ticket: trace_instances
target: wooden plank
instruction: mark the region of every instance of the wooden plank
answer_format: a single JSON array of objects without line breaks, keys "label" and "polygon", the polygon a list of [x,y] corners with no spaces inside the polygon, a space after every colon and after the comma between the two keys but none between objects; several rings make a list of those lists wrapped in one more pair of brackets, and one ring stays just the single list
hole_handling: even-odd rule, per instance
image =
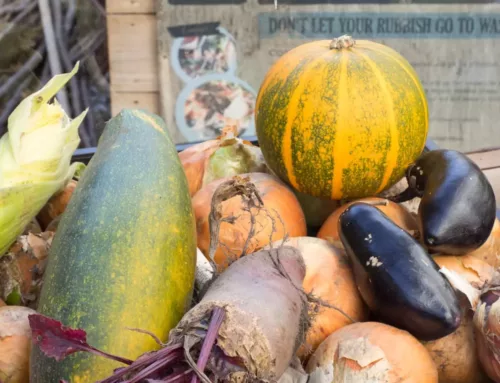
[{"label": "wooden plank", "polygon": [[158,92],[158,75],[156,33],[156,19],[154,15],[138,14],[134,15],[126,14],[120,15],[107,15],[108,43],[111,83],[112,91],[117,92]]},{"label": "wooden plank", "polygon": [[498,167],[500,168],[500,149],[491,150],[479,152],[467,153],[468,157],[478,164],[481,169],[486,169]]},{"label": "wooden plank", "polygon": [[137,14],[151,14],[155,13],[155,0],[106,0],[106,10],[108,14],[128,14],[132,13]]},{"label": "wooden plank", "polygon": [[150,112],[154,113],[159,114],[159,96],[157,92],[142,93],[132,92],[112,92],[111,95],[112,114],[113,116],[117,114],[124,108],[137,108],[144,109]]}]

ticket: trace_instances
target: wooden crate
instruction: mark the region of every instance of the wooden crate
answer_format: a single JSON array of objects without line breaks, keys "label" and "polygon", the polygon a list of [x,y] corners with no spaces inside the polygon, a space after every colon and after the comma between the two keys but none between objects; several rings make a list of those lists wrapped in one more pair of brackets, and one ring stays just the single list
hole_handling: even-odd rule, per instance
[{"label": "wooden crate", "polygon": [[107,19],[111,90],[111,104],[112,114],[115,115],[123,108],[129,107],[142,108],[159,114],[159,99],[156,31],[155,0],[106,0]]}]

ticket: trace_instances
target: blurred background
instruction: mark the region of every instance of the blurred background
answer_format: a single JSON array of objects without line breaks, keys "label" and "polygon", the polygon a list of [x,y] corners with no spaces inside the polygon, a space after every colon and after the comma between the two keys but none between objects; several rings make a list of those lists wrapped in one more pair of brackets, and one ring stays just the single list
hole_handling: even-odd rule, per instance
[{"label": "blurred background", "polygon": [[237,121],[242,135],[250,137],[255,135],[253,116],[256,94],[268,68],[286,51],[308,41],[336,37],[347,32],[355,38],[370,39],[387,45],[399,52],[412,64],[422,81],[429,104],[430,127],[428,136],[440,146],[468,152],[500,145],[500,131],[496,128],[500,114],[500,0],[142,0],[0,0],[0,135],[6,131],[8,116],[22,99],[45,84],[54,74],[69,72],[79,60],[80,71],[58,95],[58,100],[73,118],[89,106],[90,110],[80,129],[81,147],[95,147],[106,121],[125,107],[142,108],[163,116],[177,144],[201,141],[217,136],[228,121]]},{"label": "blurred background", "polygon": [[8,116],[22,99],[38,89],[49,80],[54,72],[62,73],[71,71],[76,62],[80,61],[79,73],[59,95],[59,101],[71,116],[75,116],[89,106],[89,113],[83,122],[80,132],[83,147],[95,146],[106,120],[110,118],[110,95],[105,0],[0,0],[0,137],[6,130]]}]

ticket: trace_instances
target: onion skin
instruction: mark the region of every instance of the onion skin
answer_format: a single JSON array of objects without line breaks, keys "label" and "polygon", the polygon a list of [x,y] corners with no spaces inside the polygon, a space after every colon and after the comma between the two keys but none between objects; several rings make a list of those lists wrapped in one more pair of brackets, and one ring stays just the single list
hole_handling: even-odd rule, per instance
[{"label": "onion skin", "polygon": [[422,344],[407,332],[388,325],[376,322],[365,322],[352,324],[342,328],[332,334],[322,343],[311,357],[306,367],[306,372],[310,374],[312,381],[320,383],[438,383],[438,375],[436,367],[429,354]]},{"label": "onion skin", "polygon": [[[253,210],[256,230],[249,243],[246,254],[254,252],[286,236],[290,237],[307,236],[307,229],[304,214],[294,193],[281,181],[276,177],[266,173],[250,173],[239,175],[243,178],[248,177],[255,186],[265,204],[260,211]],[[247,207],[240,196],[235,196],[221,203],[221,212],[222,218],[235,217],[234,223],[221,222],[217,248],[214,255],[214,260],[220,273],[230,264],[240,257],[250,232],[251,224],[251,214],[245,210]],[[192,203],[196,219],[198,249],[199,248],[207,258],[210,242],[209,218],[212,198],[218,186],[232,178],[230,177],[220,179],[207,184],[193,196]]]},{"label": "onion skin", "polygon": [[[424,342],[424,345],[432,357],[438,369],[440,383],[480,383],[485,381],[484,372],[479,362],[474,332],[473,313],[470,309],[470,304],[465,296],[459,295],[462,313],[460,326],[456,331],[449,335],[434,341]],[[494,269],[486,263],[471,256],[434,256],[433,258],[440,267],[444,267],[457,273],[463,277],[474,287],[480,289],[492,280],[494,273]]]},{"label": "onion skin", "polygon": [[434,340],[454,332],[460,325],[460,307],[455,291],[449,282],[439,271],[439,267],[416,240],[398,226],[377,208],[365,203],[357,203],[352,205],[341,214],[339,221],[341,240],[352,262],[356,279],[362,295],[369,307],[383,322],[408,331],[420,340]]},{"label": "onion skin", "polygon": [[493,287],[486,290],[480,297],[480,302],[477,307],[474,316],[474,324],[476,337],[478,356],[481,363],[487,375],[495,382],[500,382],[500,303],[499,299],[500,295],[500,291],[498,287]]},{"label": "onion skin", "polygon": [[65,210],[78,183],[76,180],[70,180],[66,186],[60,191],[50,198],[49,200],[42,209],[37,216],[37,220],[41,226],[42,230],[46,230],[47,226],[56,218],[63,214]]},{"label": "onion skin", "polygon": [[[283,245],[297,248],[301,253],[306,266],[306,274],[302,285],[305,292],[341,310],[355,321],[367,321],[370,313],[357,288],[353,273],[344,251],[339,249],[322,239],[311,237],[295,237],[287,240]],[[310,303],[310,309],[312,322],[304,342],[296,353],[304,362],[328,336],[335,331],[352,323],[346,316],[334,309],[319,305],[315,303]],[[273,247],[279,246],[282,241],[278,241]]]},{"label": "onion skin", "polygon": [[375,197],[370,197],[366,198],[362,198],[343,205],[336,209],[326,220],[321,227],[317,235],[318,238],[321,238],[326,240],[338,247],[343,248],[339,233],[339,218],[343,212],[353,204],[359,202],[371,204],[385,214],[400,227],[411,234],[415,233],[418,229],[418,225],[416,220],[412,215],[405,207],[401,205],[383,198]]},{"label": "onion skin", "polygon": [[495,275],[495,269],[486,262],[471,255],[458,256],[438,255],[434,255],[433,258],[436,263],[441,267],[445,267],[448,269],[456,272],[466,279],[475,289],[482,289],[492,281]]},{"label": "onion skin", "polygon": [[11,306],[0,307],[0,381],[7,383],[29,383],[29,362],[31,347],[31,331],[28,319],[28,316],[37,312],[27,307]]},{"label": "onion skin", "polygon": [[192,146],[179,153],[179,157],[188,181],[190,195],[192,196],[205,185],[212,181],[222,178],[245,173],[254,172],[268,172],[260,147],[255,146],[250,142],[237,137],[237,128],[234,126],[226,126],[223,130],[221,135],[215,139],[206,141]]}]

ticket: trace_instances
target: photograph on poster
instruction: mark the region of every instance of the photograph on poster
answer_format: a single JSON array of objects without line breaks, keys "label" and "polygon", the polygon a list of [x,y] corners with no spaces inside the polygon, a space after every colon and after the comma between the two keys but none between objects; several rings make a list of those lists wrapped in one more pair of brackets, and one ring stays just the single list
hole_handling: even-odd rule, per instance
[{"label": "photograph on poster", "polygon": [[176,112],[176,123],[182,134],[192,141],[198,141],[219,136],[226,125],[236,125],[240,135],[255,135],[253,115],[256,95],[252,88],[246,83],[238,78],[221,75],[208,75],[197,79],[186,86],[180,93],[177,99]]}]

